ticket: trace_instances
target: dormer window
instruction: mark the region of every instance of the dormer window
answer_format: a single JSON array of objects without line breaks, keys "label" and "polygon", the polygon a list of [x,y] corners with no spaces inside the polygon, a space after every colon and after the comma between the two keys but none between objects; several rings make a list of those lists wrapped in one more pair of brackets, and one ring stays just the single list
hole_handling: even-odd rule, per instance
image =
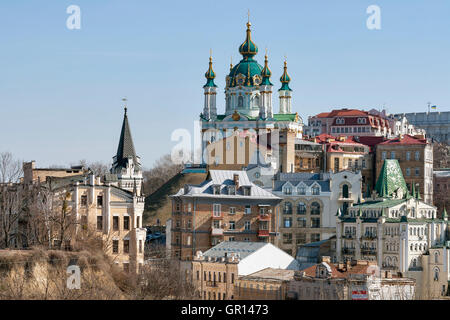
[{"label": "dormer window", "polygon": [[298,187],[298,194],[300,195],[304,195],[306,194],[306,190],[305,186],[302,186]]},{"label": "dormer window", "polygon": [[314,195],[318,195],[320,194],[320,190],[319,186],[315,185],[317,186],[313,186],[312,189],[312,194]]},{"label": "dormer window", "polygon": [[220,194],[220,185],[217,185],[213,186],[213,194],[218,195]]},{"label": "dormer window", "polygon": [[230,195],[234,195],[236,194],[236,190],[235,186],[228,186],[228,194]]},{"label": "dormer window", "polygon": [[245,187],[243,188],[244,196],[250,196],[251,194],[251,187]]},{"label": "dormer window", "polygon": [[284,193],[288,195],[292,194],[292,188],[290,187],[285,187],[284,192]]},{"label": "dormer window", "polygon": [[337,118],[336,121],[337,124],[345,124],[345,119],[343,118]]}]

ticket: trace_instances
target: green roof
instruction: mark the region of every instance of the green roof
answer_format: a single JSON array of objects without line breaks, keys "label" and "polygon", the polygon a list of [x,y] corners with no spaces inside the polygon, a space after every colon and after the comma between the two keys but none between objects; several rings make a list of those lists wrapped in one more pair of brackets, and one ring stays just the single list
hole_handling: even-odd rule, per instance
[{"label": "green roof", "polygon": [[210,57],[209,60],[209,68],[205,74],[205,78],[207,79],[206,85],[205,83],[204,87],[217,87],[214,82],[215,77],[216,77],[212,67],[212,57]]},{"label": "green roof", "polygon": [[393,207],[406,201],[405,199],[386,199],[388,200],[384,200],[366,201],[362,203],[353,205],[353,208],[360,208],[364,209],[369,208],[388,208]]},{"label": "green roof", "polygon": [[401,189],[406,196],[408,191],[398,160],[394,159],[385,159],[375,187],[376,191],[380,197],[392,197],[397,190]]},{"label": "green roof", "polygon": [[284,65],[284,71],[281,77],[280,76],[280,80],[282,84],[281,88],[278,90],[281,91],[283,90],[292,91],[289,86],[290,78],[287,72],[287,63],[285,60]]},{"label": "green roof", "polygon": [[[273,120],[276,121],[285,121],[296,122],[297,114],[298,113],[294,113],[290,114],[273,114]],[[261,119],[258,117],[254,117],[244,114],[246,115],[242,114],[250,121],[254,121],[259,120]],[[228,116],[223,114],[221,115],[217,115],[216,121],[222,121]],[[201,118],[206,121],[202,116]]]}]

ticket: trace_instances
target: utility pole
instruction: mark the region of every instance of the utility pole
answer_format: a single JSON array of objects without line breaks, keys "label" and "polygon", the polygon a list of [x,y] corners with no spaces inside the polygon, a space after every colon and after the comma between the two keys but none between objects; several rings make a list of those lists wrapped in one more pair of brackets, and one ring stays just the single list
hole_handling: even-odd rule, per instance
[{"label": "utility pole", "polygon": [[428,113],[430,113],[431,102],[428,102]]}]

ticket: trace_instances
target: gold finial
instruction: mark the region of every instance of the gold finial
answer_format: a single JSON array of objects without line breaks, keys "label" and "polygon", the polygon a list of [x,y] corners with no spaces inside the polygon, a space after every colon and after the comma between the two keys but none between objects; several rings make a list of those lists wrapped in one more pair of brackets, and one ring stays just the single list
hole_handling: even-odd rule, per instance
[{"label": "gold finial", "polygon": [[265,51],[265,58],[267,61],[268,54],[268,50],[266,46]]},{"label": "gold finial", "polygon": [[230,71],[231,71],[233,67],[232,60],[232,55],[230,58]]}]

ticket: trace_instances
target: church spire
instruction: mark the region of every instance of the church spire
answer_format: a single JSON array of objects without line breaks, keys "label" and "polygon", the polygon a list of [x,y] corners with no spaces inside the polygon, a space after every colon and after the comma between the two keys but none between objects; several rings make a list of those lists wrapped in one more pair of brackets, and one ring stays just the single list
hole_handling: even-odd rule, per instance
[{"label": "church spire", "polygon": [[289,86],[289,83],[291,80],[287,72],[287,62],[285,58],[284,65],[284,71],[281,77],[280,76],[280,81],[282,84],[281,89],[280,87],[279,91],[284,90],[292,91]]},{"label": "church spire", "polygon": [[127,99],[125,98],[121,100],[125,102],[124,107],[124,116],[119,143],[117,150],[115,162],[116,165],[122,168],[126,168],[128,163],[128,159],[131,158],[133,159],[135,165],[135,169],[139,169],[138,163],[134,146],[132,138],[129,124],[127,114],[127,107],[126,103]]},{"label": "church spire", "polygon": [[210,50],[209,65],[209,67],[206,73],[205,72],[205,77],[207,80],[207,81],[204,87],[217,87],[214,82],[214,80],[216,76],[213,70],[212,65],[212,50]]}]

